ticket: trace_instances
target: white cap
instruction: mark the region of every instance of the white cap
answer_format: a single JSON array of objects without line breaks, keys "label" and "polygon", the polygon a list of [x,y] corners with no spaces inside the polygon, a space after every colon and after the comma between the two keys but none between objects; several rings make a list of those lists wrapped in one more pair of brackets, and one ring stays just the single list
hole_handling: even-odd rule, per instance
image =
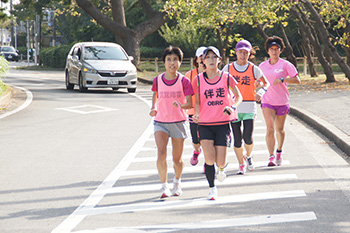
[{"label": "white cap", "polygon": [[210,50],[211,51],[218,57],[221,58],[220,52],[219,51],[216,47],[212,46],[209,46],[204,52],[204,56],[205,58],[207,54]]},{"label": "white cap", "polygon": [[196,51],[196,57],[199,57],[203,55],[205,50],[208,48],[204,46],[199,47]]}]

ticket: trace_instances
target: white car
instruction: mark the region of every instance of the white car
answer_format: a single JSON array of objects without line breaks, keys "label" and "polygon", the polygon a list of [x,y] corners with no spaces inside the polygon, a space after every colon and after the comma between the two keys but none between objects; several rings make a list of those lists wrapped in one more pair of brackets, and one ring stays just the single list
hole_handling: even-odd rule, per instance
[{"label": "white car", "polygon": [[105,42],[82,42],[74,45],[71,49],[67,57],[65,69],[65,78],[66,88],[70,90],[74,89],[74,85],[78,85],[81,92],[85,92],[90,88],[111,88],[116,91],[120,88],[127,88],[129,93],[135,93],[137,86],[137,71],[132,62],[133,58],[127,54],[121,46],[115,43]]}]

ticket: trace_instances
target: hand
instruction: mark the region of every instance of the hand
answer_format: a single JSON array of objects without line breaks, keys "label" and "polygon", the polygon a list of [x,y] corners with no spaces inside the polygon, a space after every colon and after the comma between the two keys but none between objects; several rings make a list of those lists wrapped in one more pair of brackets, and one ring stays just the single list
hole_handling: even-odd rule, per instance
[{"label": "hand", "polygon": [[181,103],[180,105],[179,101],[175,100],[176,101],[172,101],[174,102],[172,103],[174,107],[179,108],[181,108]]},{"label": "hand", "polygon": [[199,121],[199,115],[196,114],[192,116],[192,119],[194,123],[198,123]]},{"label": "hand", "polygon": [[255,83],[255,88],[258,88],[262,86],[262,82],[260,80],[256,80]]},{"label": "hand", "polygon": [[258,102],[262,101],[261,100],[261,96],[257,94],[256,93],[255,100]]},{"label": "hand", "polygon": [[149,114],[152,118],[153,117],[157,114],[157,110],[153,109],[152,108]]},{"label": "hand", "polygon": [[227,106],[226,106],[223,111],[223,113],[227,115],[231,115],[231,113],[233,113],[235,109],[233,107]]}]

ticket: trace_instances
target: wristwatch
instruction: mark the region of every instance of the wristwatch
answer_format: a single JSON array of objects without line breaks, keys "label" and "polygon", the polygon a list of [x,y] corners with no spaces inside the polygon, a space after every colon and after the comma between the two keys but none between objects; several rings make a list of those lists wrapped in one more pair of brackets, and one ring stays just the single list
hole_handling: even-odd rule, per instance
[{"label": "wristwatch", "polygon": [[282,78],[284,77],[280,78],[281,82],[284,83],[284,78]]}]

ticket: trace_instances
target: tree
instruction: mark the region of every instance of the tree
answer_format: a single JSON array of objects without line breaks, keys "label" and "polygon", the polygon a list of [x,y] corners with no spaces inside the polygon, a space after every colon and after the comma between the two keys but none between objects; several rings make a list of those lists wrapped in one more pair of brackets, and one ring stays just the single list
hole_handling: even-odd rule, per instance
[{"label": "tree", "polygon": [[322,41],[324,46],[325,46],[326,50],[338,64],[349,80],[350,80],[350,68],[344,61],[339,54],[336,49],[331,42],[329,33],[322,19],[313,5],[310,1],[306,0],[301,1],[308,10],[315,21],[315,26],[317,30],[318,34]]},{"label": "tree", "polygon": [[123,0],[108,0],[109,3],[106,9],[100,9],[90,0],[76,0],[78,6],[91,16],[96,22],[114,34],[116,41],[122,45],[130,55],[134,57],[134,62],[137,66],[140,56],[140,44],[143,39],[160,28],[168,19],[166,13],[158,11],[153,8],[148,0],[138,0],[139,3],[148,19],[135,26],[134,28],[130,28],[127,24],[125,17],[125,12],[123,2]]}]

